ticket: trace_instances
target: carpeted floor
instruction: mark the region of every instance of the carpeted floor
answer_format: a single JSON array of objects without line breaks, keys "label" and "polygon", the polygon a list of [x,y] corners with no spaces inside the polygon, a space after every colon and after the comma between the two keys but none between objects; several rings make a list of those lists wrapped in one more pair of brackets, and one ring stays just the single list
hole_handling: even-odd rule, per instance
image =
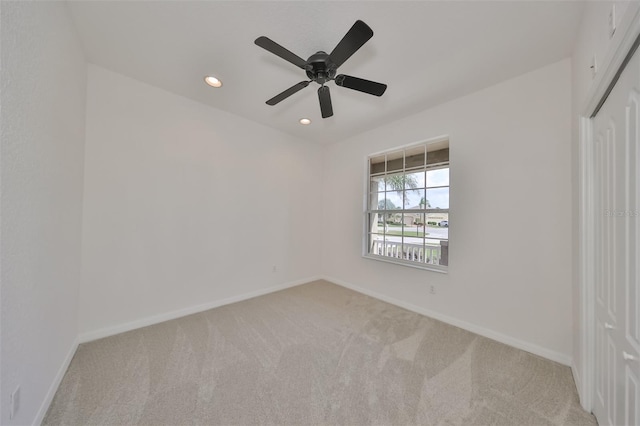
[{"label": "carpeted floor", "polygon": [[229,425],[233,424],[310,425],[315,424],[374,425],[596,425],[595,418],[580,408],[570,368],[323,281],[318,281],[257,298],[81,345],[77,352],[45,418],[44,425],[144,424],[149,425]]}]

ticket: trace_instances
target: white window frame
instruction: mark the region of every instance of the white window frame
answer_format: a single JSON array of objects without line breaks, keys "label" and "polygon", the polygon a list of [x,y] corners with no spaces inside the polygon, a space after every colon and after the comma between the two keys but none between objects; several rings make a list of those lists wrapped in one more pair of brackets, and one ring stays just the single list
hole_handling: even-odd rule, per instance
[{"label": "white window frame", "polygon": [[[383,262],[389,263],[442,273],[448,273],[451,258],[449,253],[447,265],[443,265],[428,263],[424,263],[415,261],[369,253],[370,236],[369,221],[369,214],[377,211],[369,208],[369,200],[371,176],[370,162],[371,158],[397,152],[401,150],[405,150],[423,145],[428,145],[445,142],[450,142],[449,135],[445,135],[434,138],[418,142],[416,142],[369,154],[364,159],[365,167],[364,182],[363,223],[362,256],[365,258]],[[423,213],[425,214],[437,212],[450,212],[451,206],[447,209],[405,209],[404,206],[398,213]],[[450,169],[451,158],[445,165]],[[403,163],[402,174],[406,173],[405,165]],[[451,181],[449,180],[449,190],[451,187]],[[450,241],[450,234],[447,240]],[[424,170],[428,170],[426,166]]]}]

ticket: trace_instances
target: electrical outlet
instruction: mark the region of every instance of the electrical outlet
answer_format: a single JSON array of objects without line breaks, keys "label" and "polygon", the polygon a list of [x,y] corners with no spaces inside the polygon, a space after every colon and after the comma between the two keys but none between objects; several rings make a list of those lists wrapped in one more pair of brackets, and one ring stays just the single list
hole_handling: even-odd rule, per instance
[{"label": "electrical outlet", "polygon": [[430,288],[429,293],[432,294],[436,294],[436,290],[434,285],[430,285]]},{"label": "electrical outlet", "polygon": [[19,386],[11,393],[10,398],[10,407],[9,420],[13,419],[16,415],[20,407],[20,386]]},{"label": "electrical outlet", "polygon": [[609,14],[609,37],[612,38],[616,30],[616,14],[615,3],[611,5],[611,8]]},{"label": "electrical outlet", "polygon": [[272,267],[272,272],[275,273],[277,272],[277,267],[278,266],[274,265]]}]

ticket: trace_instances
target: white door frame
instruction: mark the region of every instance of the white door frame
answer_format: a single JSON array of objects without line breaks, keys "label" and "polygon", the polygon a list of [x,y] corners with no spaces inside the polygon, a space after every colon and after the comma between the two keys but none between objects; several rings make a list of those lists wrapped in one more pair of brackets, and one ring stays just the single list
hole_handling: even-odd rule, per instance
[{"label": "white door frame", "polygon": [[580,109],[579,124],[579,200],[578,204],[579,236],[579,282],[580,294],[579,307],[581,326],[581,346],[579,350],[582,355],[582,363],[581,370],[577,372],[578,381],[577,385],[582,407],[589,412],[593,410],[595,374],[595,319],[594,232],[593,198],[594,172],[594,161],[592,147],[593,140],[592,129],[592,115],[624,61],[630,49],[640,34],[640,2],[631,2],[614,36],[610,41],[610,46],[602,65],[602,72],[597,74],[588,93],[584,106]]}]

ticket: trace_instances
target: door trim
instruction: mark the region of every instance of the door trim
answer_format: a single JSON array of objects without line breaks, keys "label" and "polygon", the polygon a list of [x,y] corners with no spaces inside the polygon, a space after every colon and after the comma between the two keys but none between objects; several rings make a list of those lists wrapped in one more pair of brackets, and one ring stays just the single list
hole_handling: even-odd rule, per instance
[{"label": "door trim", "polygon": [[613,82],[624,63],[628,53],[630,52],[636,40],[640,34],[640,2],[629,2],[623,18],[613,37],[609,40],[610,45],[602,63],[602,72],[597,73],[587,94],[585,103],[581,111],[581,116],[587,117],[591,118],[598,107],[600,102],[607,92],[612,81]]},{"label": "door trim", "polygon": [[595,308],[594,243],[593,188],[594,184],[592,116],[607,93],[611,84],[618,74],[635,42],[640,35],[640,2],[630,2],[624,17],[610,43],[608,52],[603,62],[603,71],[597,74],[588,93],[584,104],[580,111],[578,127],[578,156],[579,166],[578,209],[579,251],[578,255],[579,317],[581,323],[578,328],[581,342],[579,349],[582,356],[581,369],[572,366],[582,407],[589,412],[593,412],[595,373]]}]

